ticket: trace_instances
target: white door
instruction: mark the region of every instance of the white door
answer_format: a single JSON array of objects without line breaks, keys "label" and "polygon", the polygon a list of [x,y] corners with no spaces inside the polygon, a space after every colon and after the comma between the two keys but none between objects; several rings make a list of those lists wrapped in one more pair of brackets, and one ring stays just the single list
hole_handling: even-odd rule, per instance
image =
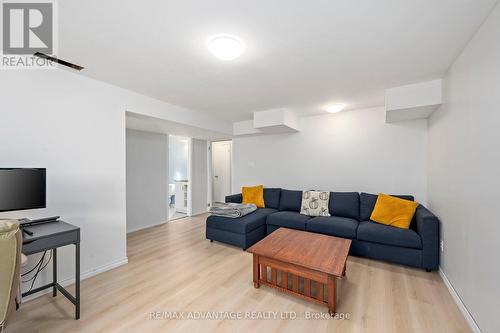
[{"label": "white door", "polygon": [[231,193],[231,151],[232,145],[231,141],[225,141],[221,142],[212,142],[212,174],[213,202],[225,202],[225,196],[230,195]]}]

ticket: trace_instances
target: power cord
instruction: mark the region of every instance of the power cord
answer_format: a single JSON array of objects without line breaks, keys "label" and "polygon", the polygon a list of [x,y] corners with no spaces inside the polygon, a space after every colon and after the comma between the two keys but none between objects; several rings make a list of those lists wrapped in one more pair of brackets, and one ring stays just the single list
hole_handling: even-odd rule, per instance
[{"label": "power cord", "polygon": [[20,275],[23,277],[29,274],[35,270],[37,268],[41,261],[43,257],[43,253],[36,265],[30,270],[29,271],[22,274]]},{"label": "power cord", "polygon": [[34,284],[35,283],[39,273],[49,264],[52,258],[52,251],[50,251],[50,256],[47,261],[47,262],[44,263],[44,261],[47,251],[45,251],[38,262],[37,263],[31,270],[21,275],[23,277],[31,273],[36,270],[35,274],[30,278],[27,280],[22,281],[22,283],[27,283],[32,282],[28,291],[32,291]]}]

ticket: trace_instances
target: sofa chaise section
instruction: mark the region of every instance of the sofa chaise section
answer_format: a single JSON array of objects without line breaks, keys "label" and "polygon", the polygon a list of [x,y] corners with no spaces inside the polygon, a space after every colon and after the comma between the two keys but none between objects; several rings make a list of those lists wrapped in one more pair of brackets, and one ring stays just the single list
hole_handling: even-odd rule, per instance
[{"label": "sofa chaise section", "polygon": [[268,208],[261,208],[249,214],[237,219],[233,218],[217,216],[208,216],[206,223],[206,239],[215,240],[237,246],[246,249],[261,239],[265,237],[267,233],[266,224],[266,220],[267,216],[277,211],[276,209]]},{"label": "sofa chaise section", "polygon": [[[217,216],[208,216],[206,223],[206,238],[212,241],[218,241],[236,246],[245,249],[249,247],[266,236],[267,234],[266,220],[269,215],[278,211],[281,189],[264,189],[265,208],[259,208],[253,212],[240,218],[232,218]],[[242,203],[242,194],[237,194],[226,197],[226,202]]]}]

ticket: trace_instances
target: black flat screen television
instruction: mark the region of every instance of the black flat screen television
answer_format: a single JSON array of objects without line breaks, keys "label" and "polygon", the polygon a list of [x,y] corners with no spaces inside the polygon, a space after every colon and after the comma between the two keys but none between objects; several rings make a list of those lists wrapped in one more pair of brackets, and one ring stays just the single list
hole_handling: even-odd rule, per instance
[{"label": "black flat screen television", "polygon": [[46,207],[46,168],[0,168],[0,211],[9,211],[33,209]]}]

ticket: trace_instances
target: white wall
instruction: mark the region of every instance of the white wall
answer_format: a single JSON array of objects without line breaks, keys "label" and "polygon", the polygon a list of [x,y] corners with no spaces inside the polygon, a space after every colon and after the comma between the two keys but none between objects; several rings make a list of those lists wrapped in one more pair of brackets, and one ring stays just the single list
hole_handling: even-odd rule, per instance
[{"label": "white wall", "polygon": [[206,140],[192,139],[191,142],[191,179],[190,184],[192,188],[191,191],[191,214],[195,215],[207,212],[208,194],[208,145]]},{"label": "white wall", "polygon": [[[60,215],[62,219],[81,228],[81,272],[85,273],[126,260],[125,214],[125,122],[124,105],[120,102],[121,92],[106,85],[65,72],[53,71],[3,71],[0,75],[0,165],[4,167],[47,167],[47,209],[2,213],[0,217],[33,218]],[[60,250],[59,271],[61,279],[73,278],[74,270],[73,248],[67,247]],[[45,270],[41,280],[47,280],[51,270]]]},{"label": "white wall", "polygon": [[430,207],[439,217],[442,223],[442,237],[445,243],[445,249],[441,259],[441,267],[483,333],[500,332],[500,321],[498,317],[500,294],[498,283],[500,279],[500,267],[498,258],[500,239],[500,226],[498,212],[498,190],[500,186],[500,145],[500,5],[494,11],[449,70],[444,80],[444,104],[431,118],[429,124],[429,199]]},{"label": "white wall", "polygon": [[126,183],[127,205],[126,209],[127,215],[127,232],[135,231],[163,223],[167,221],[168,217],[168,135],[163,134],[139,131],[127,129],[126,134]]},{"label": "white wall", "polygon": [[[57,215],[81,228],[81,270],[84,277],[126,262],[125,126],[125,110],[132,111],[190,125],[200,125],[199,113],[178,108],[169,104],[64,70],[10,70],[0,72],[0,167],[47,167],[47,209],[0,213],[0,217],[33,218]],[[61,280],[73,279],[74,270],[73,248],[67,247],[60,250],[59,275]],[[231,130],[230,124],[205,121],[205,128],[212,130]],[[49,281],[51,270],[45,270],[37,284]]]},{"label": "white wall", "polygon": [[301,131],[296,133],[233,138],[233,154],[234,172],[233,193],[240,192],[240,188],[245,185],[262,184],[268,187],[274,186],[290,189],[321,189],[335,191],[363,191],[375,193],[381,192],[397,194],[413,194],[418,201],[425,204],[427,191],[426,164],[427,124],[425,120],[386,124],[384,107],[301,118]]}]

